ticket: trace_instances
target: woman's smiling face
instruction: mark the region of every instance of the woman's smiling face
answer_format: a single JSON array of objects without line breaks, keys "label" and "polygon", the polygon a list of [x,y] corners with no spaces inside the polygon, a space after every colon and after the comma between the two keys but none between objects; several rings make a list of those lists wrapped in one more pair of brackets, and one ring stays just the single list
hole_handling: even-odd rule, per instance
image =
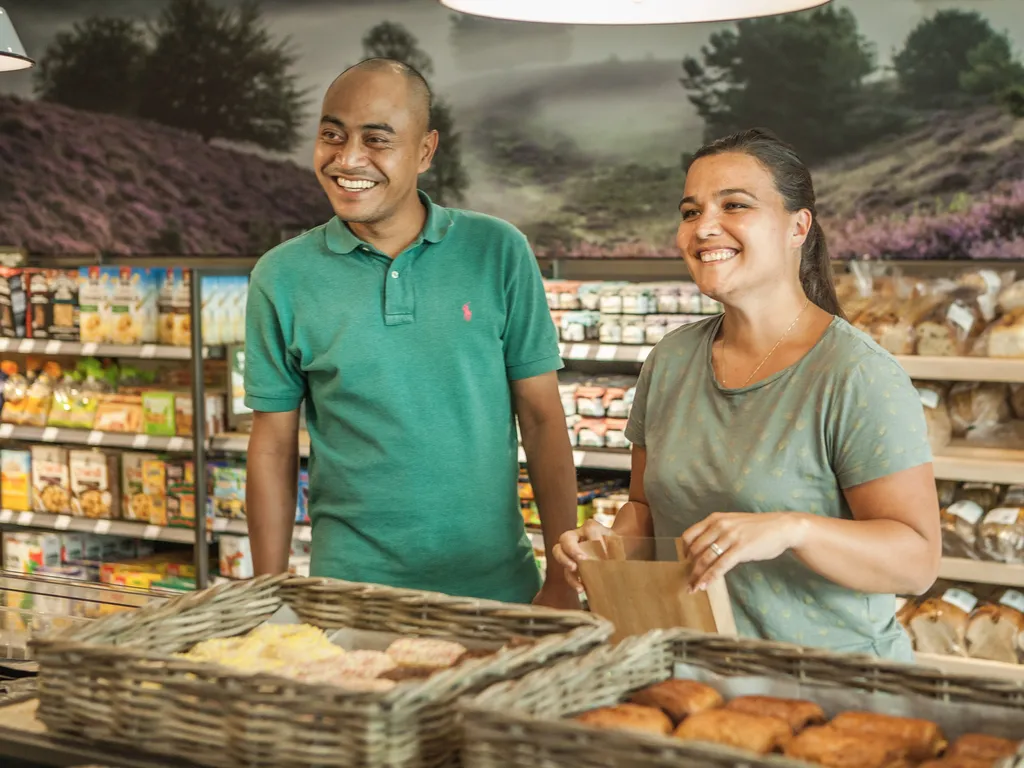
[{"label": "woman's smiling face", "polygon": [[752,156],[737,151],[702,157],[692,164],[687,174],[683,199],[680,206],[681,220],[677,233],[677,245],[684,257],[693,280],[704,294],[728,304],[745,293],[786,280],[798,279],[799,251],[810,225],[811,217],[808,211],[788,212],[769,172]]}]

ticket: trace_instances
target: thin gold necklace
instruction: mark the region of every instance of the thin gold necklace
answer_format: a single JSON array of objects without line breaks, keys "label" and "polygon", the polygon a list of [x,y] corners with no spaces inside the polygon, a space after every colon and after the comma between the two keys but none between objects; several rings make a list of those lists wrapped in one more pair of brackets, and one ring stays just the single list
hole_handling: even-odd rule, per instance
[{"label": "thin gold necklace", "polygon": [[[756,374],[771,357],[798,322],[809,305],[810,301],[808,297],[804,305],[794,320],[782,335],[770,351],[754,369],[744,382],[737,388],[740,389],[746,387]],[[723,368],[725,368],[725,357],[726,345],[724,336],[723,335],[722,357]]]}]

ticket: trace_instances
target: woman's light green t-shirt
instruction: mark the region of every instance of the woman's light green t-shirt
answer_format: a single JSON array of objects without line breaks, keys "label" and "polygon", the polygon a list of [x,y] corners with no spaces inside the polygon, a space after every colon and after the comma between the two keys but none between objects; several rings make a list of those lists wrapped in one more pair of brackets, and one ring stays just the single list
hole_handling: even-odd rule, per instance
[{"label": "woman's light green t-shirt", "polygon": [[[692,525],[715,512],[765,512],[796,511],[836,518],[853,518],[842,490],[932,461],[923,410],[916,388],[895,359],[846,321],[836,318],[816,345],[797,364],[742,390],[720,387],[711,366],[711,345],[722,322],[720,316],[676,330],[657,345],[643,366],[627,432],[629,440],[648,451],[644,484],[658,537],[678,537]],[[853,592],[819,576],[788,553],[775,561],[739,565],[727,578],[739,631],[743,635],[903,660],[913,659],[910,640],[895,618],[895,596]]]}]

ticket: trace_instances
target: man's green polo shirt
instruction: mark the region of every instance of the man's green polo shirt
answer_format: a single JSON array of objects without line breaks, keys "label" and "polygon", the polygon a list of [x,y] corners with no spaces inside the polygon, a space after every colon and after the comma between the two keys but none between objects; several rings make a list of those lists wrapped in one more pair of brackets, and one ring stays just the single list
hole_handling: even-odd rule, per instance
[{"label": "man's green polo shirt", "polygon": [[311,574],[516,602],[530,602],[539,588],[539,576],[519,509],[517,441],[509,382],[558,370],[562,364],[539,269],[526,238],[513,225],[486,215],[436,206],[421,192],[428,214],[421,236],[393,261],[359,239],[337,218],[279,246],[262,257],[252,273],[247,310],[245,385],[247,406],[259,412],[296,410],[305,399],[311,444],[309,502],[313,528]]}]

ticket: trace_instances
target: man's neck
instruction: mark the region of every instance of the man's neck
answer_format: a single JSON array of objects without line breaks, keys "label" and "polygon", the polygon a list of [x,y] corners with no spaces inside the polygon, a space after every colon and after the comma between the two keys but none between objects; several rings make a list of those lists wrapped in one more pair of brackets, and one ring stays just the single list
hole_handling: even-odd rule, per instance
[{"label": "man's neck", "polygon": [[390,217],[382,221],[369,223],[348,223],[348,227],[357,237],[373,246],[382,253],[394,259],[419,237],[425,225],[427,217],[427,210],[417,194],[410,203],[404,205]]}]

